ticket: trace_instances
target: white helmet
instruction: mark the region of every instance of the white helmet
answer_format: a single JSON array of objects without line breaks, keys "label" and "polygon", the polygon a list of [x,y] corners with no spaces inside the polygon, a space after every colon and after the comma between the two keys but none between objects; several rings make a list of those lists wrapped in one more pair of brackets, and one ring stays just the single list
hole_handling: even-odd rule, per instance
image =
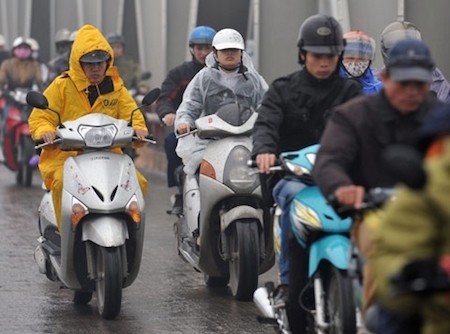
[{"label": "white helmet", "polygon": [[75,42],[74,41],[78,32],[78,30],[75,30],[71,32],[69,39],[71,42]]},{"label": "white helmet", "polygon": [[244,50],[245,48],[244,40],[241,34],[237,31],[233,29],[227,28],[221,30],[217,32],[213,39],[212,44],[213,48],[217,50],[230,49],[237,49]]},{"label": "white helmet", "polygon": [[55,43],[58,43],[71,42],[70,38],[71,32],[67,29],[64,28],[57,31],[55,37]]},{"label": "white helmet", "polygon": [[31,49],[31,45],[28,39],[24,37],[20,36],[20,37],[15,38],[12,45],[12,49],[13,49],[21,45],[26,45],[30,47]]},{"label": "white helmet", "polygon": [[39,51],[40,46],[39,45],[39,44],[36,39],[32,38],[27,38],[27,41],[30,46],[31,46],[31,50],[34,51]]}]

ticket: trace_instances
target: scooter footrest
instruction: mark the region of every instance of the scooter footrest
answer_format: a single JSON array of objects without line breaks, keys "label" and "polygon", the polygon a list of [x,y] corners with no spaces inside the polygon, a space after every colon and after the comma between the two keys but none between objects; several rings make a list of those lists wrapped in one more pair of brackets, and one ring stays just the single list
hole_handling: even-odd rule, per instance
[{"label": "scooter footrest", "polygon": [[59,246],[55,244],[48,240],[47,240],[42,243],[42,245],[43,249],[49,254],[53,256],[60,256],[61,252],[61,250]]}]

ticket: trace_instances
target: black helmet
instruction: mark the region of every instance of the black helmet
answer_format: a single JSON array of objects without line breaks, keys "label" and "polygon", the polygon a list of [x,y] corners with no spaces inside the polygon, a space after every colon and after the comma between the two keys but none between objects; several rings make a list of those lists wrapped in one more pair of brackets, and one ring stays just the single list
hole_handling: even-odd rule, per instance
[{"label": "black helmet", "polygon": [[124,40],[123,36],[119,34],[115,33],[111,33],[107,35],[107,38],[106,38],[109,44],[121,44],[123,45],[125,41]]},{"label": "black helmet", "polygon": [[320,54],[340,54],[344,49],[344,42],[342,28],[338,21],[334,18],[330,16],[319,14],[308,17],[305,21],[304,21],[299,30],[297,45],[301,51],[307,51]]}]

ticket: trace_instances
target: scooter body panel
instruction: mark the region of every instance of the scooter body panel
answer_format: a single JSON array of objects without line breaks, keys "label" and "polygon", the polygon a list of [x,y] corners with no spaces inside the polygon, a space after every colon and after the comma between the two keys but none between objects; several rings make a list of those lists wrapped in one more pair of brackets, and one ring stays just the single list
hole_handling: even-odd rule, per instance
[{"label": "scooter body panel", "polygon": [[[261,201],[261,189],[259,183],[258,175],[248,176],[248,180],[244,180],[241,187],[233,187],[230,177],[230,164],[226,164],[233,150],[238,150],[246,162],[250,156],[252,144],[250,138],[246,136],[238,136],[234,137],[227,137],[212,141],[208,145],[203,156],[203,161],[213,168],[215,173],[213,178],[200,172],[199,181],[201,207],[200,218],[200,245],[199,268],[210,276],[223,276],[227,274],[228,264],[217,254],[219,234],[225,235],[225,231],[238,219],[255,218],[259,221],[262,233],[272,233],[272,229],[265,228],[264,215],[260,207],[254,207],[252,203]],[[264,254],[272,253],[272,243],[263,250]],[[270,266],[262,262],[261,269],[266,270]],[[266,237],[261,235],[262,244],[265,245],[264,241]],[[248,187],[243,184],[248,181]],[[268,255],[265,260],[270,261]],[[248,153],[248,158],[243,156]]]},{"label": "scooter body panel", "polygon": [[309,254],[309,262],[308,275],[311,279],[317,271],[322,260],[325,260],[329,262],[338,269],[345,270],[349,268],[349,259],[351,247],[351,242],[349,237],[343,235],[336,234],[332,235],[329,235],[319,239],[311,244]]}]

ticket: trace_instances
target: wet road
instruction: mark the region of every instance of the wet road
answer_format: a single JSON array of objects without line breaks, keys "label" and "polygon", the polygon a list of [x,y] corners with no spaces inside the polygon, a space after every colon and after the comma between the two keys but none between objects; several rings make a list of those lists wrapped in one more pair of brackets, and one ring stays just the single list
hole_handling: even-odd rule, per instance
[{"label": "wet road", "polygon": [[[206,287],[203,281],[203,275],[195,271],[177,256],[172,228],[173,218],[164,213],[169,205],[169,191],[166,187],[165,178],[158,174],[147,174],[150,186],[146,212],[147,221],[145,245],[141,269],[138,277],[132,285],[124,290],[121,314],[114,320],[103,320],[97,314],[95,296],[89,306],[75,307],[72,303],[72,292],[62,288],[39,273],[33,259],[33,252],[36,245],[37,229],[37,208],[42,194],[41,181],[36,171],[31,189],[15,186],[15,175],[0,164],[0,333],[12,334],[43,333],[153,333],[157,334],[178,333],[275,333],[271,326],[258,323],[256,319],[258,312],[252,302],[238,302],[233,299],[228,289],[213,290]],[[270,272],[260,277],[260,285],[269,280],[273,280],[275,276],[273,268]]]}]

